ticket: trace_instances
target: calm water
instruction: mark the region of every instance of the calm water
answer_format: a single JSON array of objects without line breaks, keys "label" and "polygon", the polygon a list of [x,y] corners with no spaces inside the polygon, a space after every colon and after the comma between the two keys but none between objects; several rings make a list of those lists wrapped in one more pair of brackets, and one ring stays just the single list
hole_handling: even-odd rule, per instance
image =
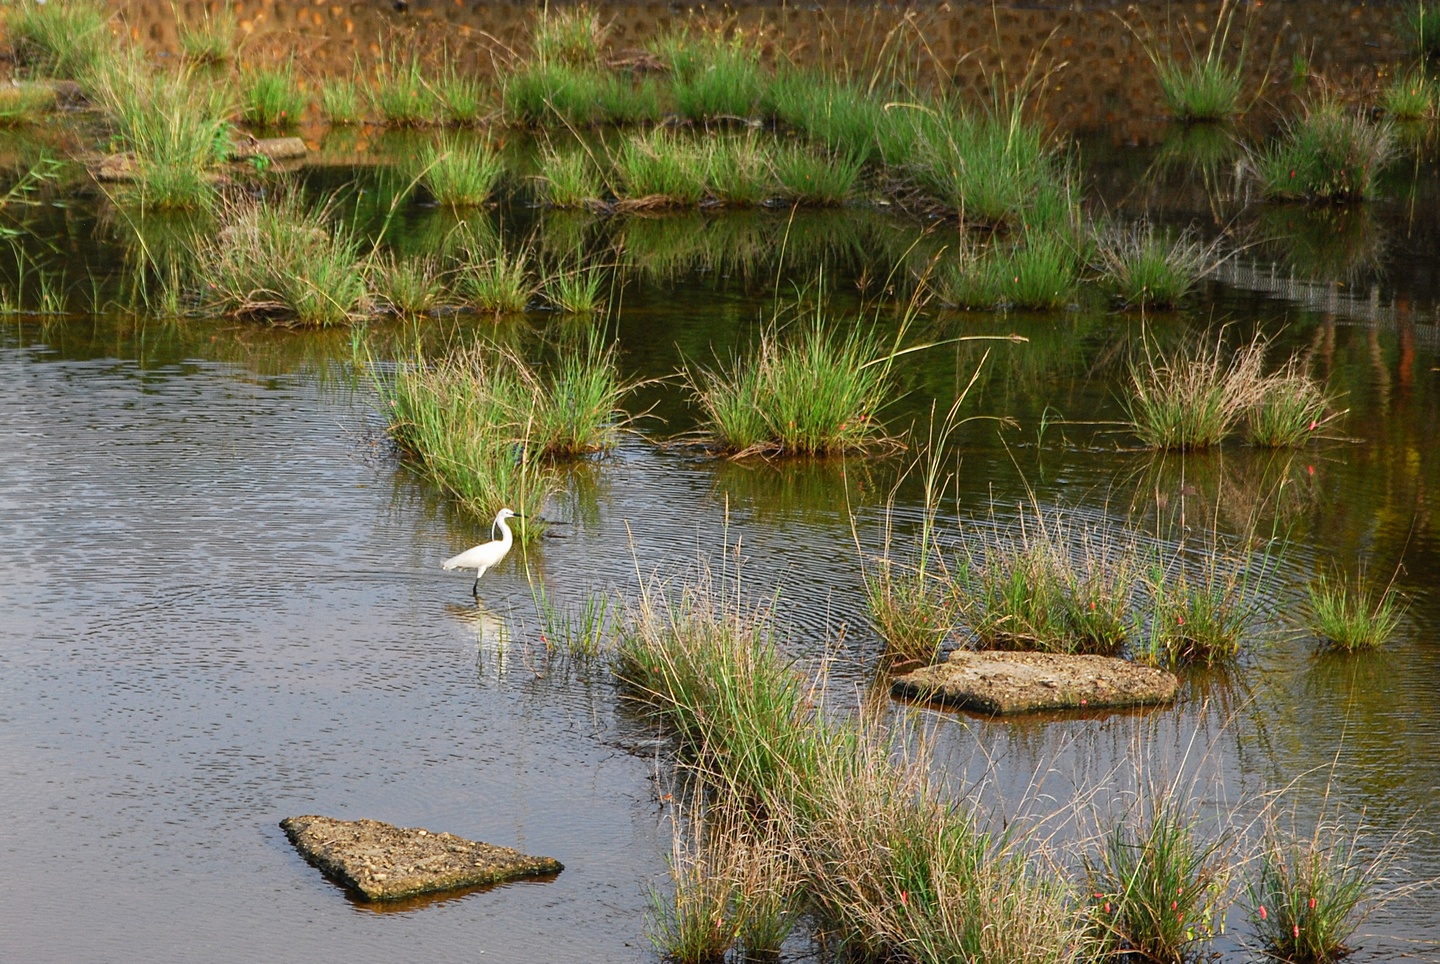
[{"label": "calm water", "polygon": [[[348,334],[268,331],[220,320],[148,321],[112,314],[9,315],[0,334],[1,530],[7,533],[0,596],[0,849],[6,865],[0,925],[6,959],[33,961],[347,960],[654,961],[642,931],[649,887],[664,881],[670,772],[664,742],[625,713],[603,668],[579,671],[540,660],[530,579],[564,602],[717,563],[716,547],[739,543],[743,578],[757,598],[778,591],[787,647],[809,666],[828,656],[834,706],[874,698],[880,645],[865,623],[855,539],[872,546],[898,463],[719,464],[633,437],[610,460],[586,468],[553,507],[550,538],[486,576],[477,608],[464,575],[438,571],[441,559],[486,537],[486,523],[458,517],[394,461]],[[1147,322],[1157,340],[1228,321],[1236,338],[1265,330],[1283,351],[1307,348],[1346,408],[1338,439],[1277,456],[1233,444],[1211,455],[1158,462],[1115,429],[1125,357],[1142,333],[1138,320],[1093,309],[1046,316],[930,313],[913,337],[1020,332],[1030,343],[990,345],[970,411],[1014,420],[969,422],[959,435],[948,519],[1009,520],[1028,497],[1106,528],[1177,518],[1237,535],[1254,521],[1287,537],[1266,587],[1266,632],[1230,679],[1192,678],[1181,706],[1150,713],[998,722],[925,712],[938,767],[979,792],[992,814],[1108,811],[1137,779],[1181,778],[1197,797],[1246,817],[1262,794],[1290,785],[1302,811],[1329,800],[1373,825],[1372,840],[1440,821],[1440,598],[1440,526],[1433,489],[1440,484],[1437,176],[1424,165],[1393,179],[1389,201],[1361,211],[1246,211],[1267,221],[1187,311]],[[598,235],[667,269],[632,272],[614,323],[628,371],[650,377],[747,343],[789,280],[829,275],[838,312],[914,237],[914,225],[876,212],[810,215],[793,225],[776,213],[568,225],[516,207],[502,229]],[[276,823],[301,812],[373,818],[473,837],[560,858],[559,878],[385,909],[357,905],[296,857]],[[1292,622],[1309,576],[1333,560],[1396,581],[1412,601],[1399,639],[1377,655],[1322,657]],[[1230,225],[1245,201],[1227,181],[1096,148],[1086,159],[1111,210]],[[33,213],[33,258],[65,273],[73,302],[123,285],[124,225],[82,197]],[[891,424],[904,427],[967,383],[986,350],[972,343],[906,356]],[[1431,891],[1386,908],[1363,928],[1364,957],[1440,959],[1440,896]],[[675,388],[655,385],[635,399],[655,437],[683,432],[693,418]],[[445,214],[406,206],[395,246],[421,251],[446,229]],[[1440,876],[1440,842],[1418,835],[1397,875],[1405,882]],[[325,187],[384,175],[329,170],[313,177]],[[452,318],[433,323],[436,339],[486,326]],[[764,254],[786,231],[795,241],[784,267]],[[917,518],[916,494],[901,491],[901,527]]]}]

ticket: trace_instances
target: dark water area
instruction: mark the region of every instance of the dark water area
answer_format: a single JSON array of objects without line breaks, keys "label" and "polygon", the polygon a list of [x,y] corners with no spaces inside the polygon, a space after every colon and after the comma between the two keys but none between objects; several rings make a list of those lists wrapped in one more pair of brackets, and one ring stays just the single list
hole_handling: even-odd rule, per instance
[{"label": "dark water area", "polygon": [[[643,932],[650,888],[666,885],[671,748],[623,706],[606,668],[545,659],[531,583],[562,604],[733,564],[753,599],[773,598],[788,652],[826,679],[832,712],[874,705],[925,733],[938,775],[976,793],[988,817],[1110,813],[1137,783],[1173,781],[1241,826],[1278,790],[1306,814],[1328,805],[1368,824],[1370,845],[1415,830],[1395,877],[1404,884],[1440,877],[1440,712],[1440,526],[1433,489],[1440,484],[1440,177],[1428,160],[1392,175],[1380,203],[1309,210],[1249,205],[1223,161],[1200,170],[1155,151],[1081,145],[1094,207],[1247,240],[1183,310],[1141,319],[1098,304],[1051,314],[926,311],[907,337],[917,343],[977,334],[1022,335],[1029,341],[956,342],[904,356],[896,373],[905,392],[885,415],[898,432],[972,385],[950,456],[955,481],[941,518],[953,536],[1014,521],[1033,503],[1110,532],[1137,529],[1172,542],[1175,522],[1237,541],[1255,531],[1278,537],[1266,564],[1263,625],[1232,672],[1189,675],[1179,706],[1143,713],[1081,714],[1008,721],[887,707],[881,643],[866,623],[859,556],[874,549],[903,458],[799,463],[713,460],[658,442],[692,429],[695,416],[674,379],[646,386],[630,407],[650,414],[612,457],[583,466],[548,510],[548,536],[485,576],[476,605],[466,576],[439,571],[440,560],[487,537],[488,521],[462,517],[399,463],[385,438],[362,335],[266,329],[225,319],[166,318],[113,310],[130,276],[126,219],[80,191],[25,215],[27,268],[0,271],[23,308],[0,321],[0,531],[7,533],[0,598],[1,956],[20,961],[344,960],[655,961]],[[610,327],[628,375],[649,379],[728,356],[758,336],[777,302],[824,279],[832,312],[889,331],[906,287],[887,272],[907,252],[943,245],[946,228],[870,207],[796,216],[771,211],[626,219],[555,217],[518,203],[489,214],[502,236],[613,246],[625,281]],[[1231,442],[1208,454],[1156,458],[1118,427],[1129,359],[1145,337],[1164,345],[1220,325],[1236,343],[1266,332],[1276,359],[1304,349],[1346,412],[1329,438],[1278,454]],[[559,877],[390,907],[357,904],[300,860],[276,824],[306,812],[456,833],[561,859]],[[1325,655],[1298,625],[1308,579],[1332,562],[1397,585],[1410,601],[1398,638],[1375,654]],[[1431,888],[1386,906],[1362,927],[1358,960],[1440,959],[1440,894]],[[376,352],[418,337],[439,344],[492,334],[526,345],[557,318],[534,314],[516,322],[445,316],[413,330],[378,323],[367,335]],[[341,191],[363,231],[376,233],[390,210],[384,171],[327,168],[308,173],[314,190]],[[414,254],[443,243],[454,215],[406,201],[386,242]],[[1226,960],[1251,960],[1239,906],[1217,948]],[[898,529],[916,526],[922,510],[913,478],[895,496]],[[42,267],[68,311],[39,314]],[[824,957],[797,937],[786,959]]]}]

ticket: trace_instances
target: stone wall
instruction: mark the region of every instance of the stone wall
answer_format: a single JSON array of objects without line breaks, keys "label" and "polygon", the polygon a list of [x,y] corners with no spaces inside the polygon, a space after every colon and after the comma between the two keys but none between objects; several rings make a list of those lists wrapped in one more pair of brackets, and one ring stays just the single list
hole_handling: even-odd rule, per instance
[{"label": "stone wall", "polygon": [[[1187,38],[1204,45],[1222,7],[1218,0],[1184,3],[1139,2],[1007,3],[948,2],[917,4],[848,5],[820,0],[800,6],[758,2],[710,7],[651,1],[592,3],[609,23],[615,49],[639,48],[647,38],[700,16],[729,21],[760,36],[771,56],[782,52],[801,61],[871,63],[883,45],[907,44],[925,66],[951,82],[977,88],[1000,76],[1016,82],[1034,68],[1045,78],[1044,110],[1053,121],[1072,130],[1108,129],[1118,140],[1147,140],[1161,117],[1153,70],[1135,33],[1152,30],[1183,48]],[[481,70],[521,49],[540,4],[467,0],[240,0],[232,5],[248,39],[243,56],[258,58],[294,50],[312,73],[346,72],[358,61],[364,69],[397,39],[407,48],[434,52],[443,47]],[[1303,58],[1313,70],[1344,86],[1366,85],[1409,55],[1399,24],[1407,8],[1404,2],[1371,4],[1326,0],[1251,0],[1235,17],[1228,45],[1246,45],[1250,92],[1283,93],[1296,58]],[[132,36],[165,51],[176,49],[176,19],[199,19],[217,0],[112,0]]]}]

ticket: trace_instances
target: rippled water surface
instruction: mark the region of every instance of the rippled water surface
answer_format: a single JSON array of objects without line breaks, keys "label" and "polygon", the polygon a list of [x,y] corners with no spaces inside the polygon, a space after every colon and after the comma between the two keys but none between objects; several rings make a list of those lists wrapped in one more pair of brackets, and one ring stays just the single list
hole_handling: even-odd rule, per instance
[{"label": "rippled water surface", "polygon": [[[10,314],[0,335],[0,530],[6,534],[0,597],[0,762],[4,775],[0,925],[7,959],[34,961],[353,960],[654,961],[643,930],[648,888],[663,881],[669,842],[667,746],[622,707],[606,670],[544,661],[530,579],[565,605],[597,591],[631,594],[651,573],[680,578],[737,544],[743,580],[756,598],[775,597],[789,650],[814,669],[827,657],[832,706],[876,698],[879,643],[865,624],[856,541],[872,549],[899,461],[795,465],[715,462],[637,435],[574,478],[540,547],[486,575],[477,606],[465,575],[439,571],[441,559],[486,537],[487,522],[460,517],[395,460],[349,334],[265,331],[220,320]],[[1102,810],[1140,762],[1148,775],[1187,774],[1200,798],[1252,813],[1261,794],[1298,781],[1303,809],[1329,798],[1374,825],[1373,840],[1440,820],[1440,606],[1433,589],[1440,572],[1437,316],[1436,178],[1423,170],[1374,210],[1322,212],[1301,250],[1256,246],[1226,265],[1189,311],[1148,321],[1159,339],[1219,322],[1272,334],[1280,350],[1308,349],[1347,409],[1337,439],[1278,456],[1231,444],[1218,453],[1157,462],[1116,429],[1126,359],[1141,323],[1097,309],[1044,316],[930,313],[915,338],[1019,332],[1028,343],[954,344],[906,357],[899,374],[908,393],[888,417],[900,427],[949,402],[985,359],[968,411],[1012,420],[967,422],[955,449],[956,490],[943,515],[1003,524],[1029,499],[1110,529],[1185,512],[1190,523],[1234,535],[1255,522],[1285,539],[1266,583],[1267,632],[1229,678],[1193,677],[1182,705],[1162,711],[1002,722],[929,712],[937,765],[983,786],[990,805],[1057,810],[1089,792]],[[354,903],[297,857],[276,824],[302,812],[422,826],[557,857],[567,868],[555,879],[382,908]],[[748,343],[774,301],[774,262],[696,257],[665,277],[633,277],[614,322],[628,372],[650,378]],[[1322,657],[1293,623],[1309,576],[1334,559],[1396,581],[1412,601],[1398,640],[1376,655]],[[846,212],[803,225],[832,277],[842,309],[883,236],[914,232],[888,216]],[[1432,890],[1386,908],[1364,927],[1367,957],[1440,957],[1440,897]],[[114,265],[113,226],[83,210],[46,223],[79,277]],[[751,239],[786,236],[783,215],[674,221],[652,251],[704,232]],[[672,382],[640,392],[650,437],[682,433],[692,417]],[[1192,193],[1172,186],[1148,199],[1102,181],[1117,211],[1162,202],[1175,221],[1214,220]],[[1440,843],[1422,832],[1397,875],[1406,882],[1440,875]],[[1339,270],[1322,245],[1342,233],[1352,250],[1378,232],[1377,252]],[[1105,162],[1118,186],[1152,159],[1124,153]],[[431,212],[408,211],[405,237],[422,249]],[[918,516],[917,494],[903,487],[896,509],[902,529]],[[1297,259],[1328,255],[1319,281]]]}]

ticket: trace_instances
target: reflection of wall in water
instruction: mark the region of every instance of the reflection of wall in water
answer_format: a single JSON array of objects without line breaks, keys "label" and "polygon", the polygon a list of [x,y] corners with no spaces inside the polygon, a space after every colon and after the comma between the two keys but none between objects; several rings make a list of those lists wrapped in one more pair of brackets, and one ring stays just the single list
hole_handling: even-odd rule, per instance
[{"label": "reflection of wall in water", "polygon": [[[978,85],[1001,70],[1012,82],[1024,77],[1031,53],[1045,45],[1044,63],[1063,64],[1047,83],[1046,110],[1052,118],[1076,129],[1107,127],[1121,140],[1150,141],[1159,107],[1152,66],[1121,16],[1132,10],[1162,28],[1170,15],[1178,25],[1181,6],[1149,0],[1133,5],[1110,2],[1000,4],[969,2],[884,6],[817,3],[792,8],[776,3],[738,3],[712,8],[651,0],[647,2],[592,2],[610,26],[615,49],[638,48],[649,37],[687,22],[689,11],[732,14],[741,27],[764,27],[779,49],[793,50],[801,62],[836,53],[853,63],[874,52],[890,29],[909,19],[942,70],[964,85]],[[346,73],[355,61],[371,62],[393,31],[415,30],[417,47],[464,46],[487,63],[490,51],[518,47],[540,4],[467,0],[240,0],[232,5],[253,49],[275,46],[297,49],[314,70]],[[1287,84],[1292,55],[1303,54],[1314,69],[1333,79],[1372,76],[1375,68],[1401,62],[1409,52],[1397,28],[1406,4],[1276,0],[1244,5],[1251,19],[1248,90],[1257,90],[1269,66],[1271,85]],[[173,52],[177,49],[176,18],[195,23],[217,2],[154,0],[110,0],[124,14],[132,36]],[[1221,4],[1211,0],[1182,6],[1203,45]],[[1239,48],[1243,13],[1231,33],[1232,46]]]}]

